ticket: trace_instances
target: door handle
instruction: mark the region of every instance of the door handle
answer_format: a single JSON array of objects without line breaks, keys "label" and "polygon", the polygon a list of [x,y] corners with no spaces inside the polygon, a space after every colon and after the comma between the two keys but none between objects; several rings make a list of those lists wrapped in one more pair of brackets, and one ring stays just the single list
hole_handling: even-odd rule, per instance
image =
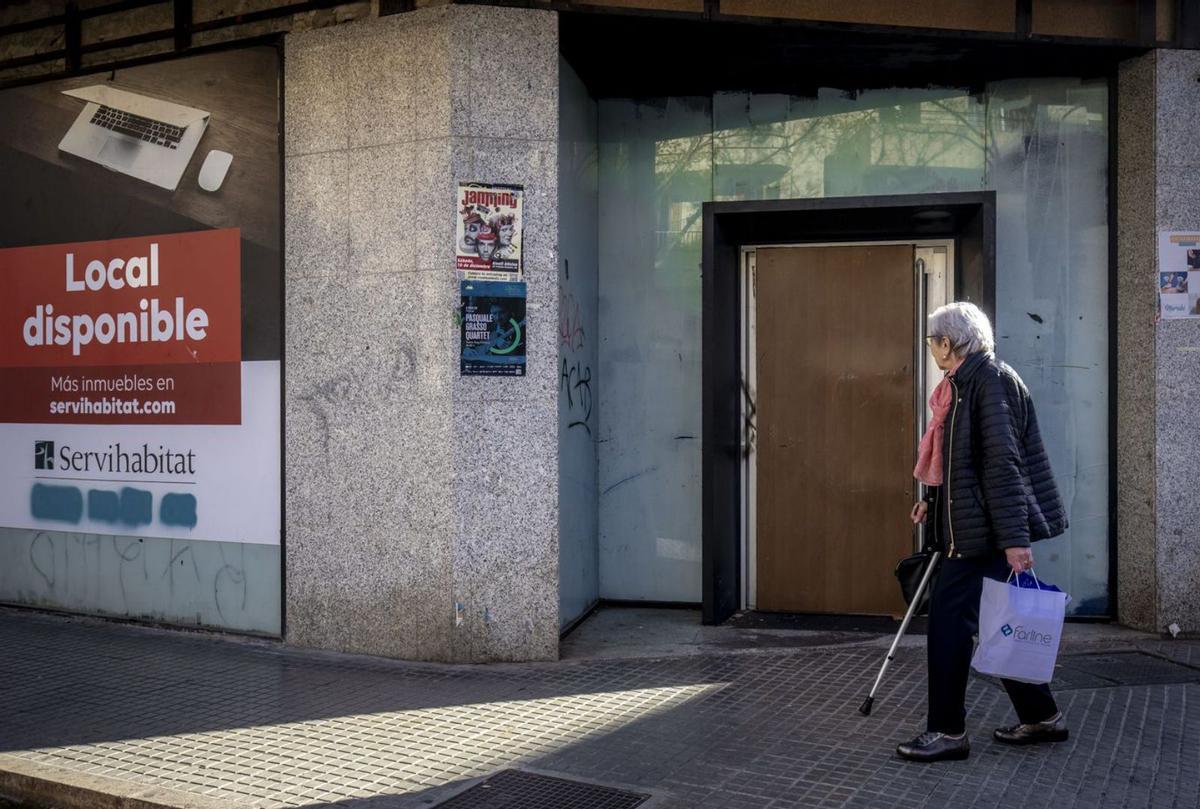
[{"label": "door handle", "polygon": [[756,404],[754,395],[749,386],[743,374],[741,381],[744,415],[741,431],[741,451],[742,457],[747,458],[756,450],[757,438],[756,413]]}]

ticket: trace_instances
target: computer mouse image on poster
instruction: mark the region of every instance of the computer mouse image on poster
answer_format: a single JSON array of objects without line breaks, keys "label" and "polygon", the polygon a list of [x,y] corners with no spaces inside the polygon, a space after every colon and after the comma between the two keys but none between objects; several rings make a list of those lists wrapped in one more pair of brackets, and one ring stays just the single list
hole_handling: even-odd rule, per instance
[{"label": "computer mouse image on poster", "polygon": [[210,150],[200,170],[198,182],[201,188],[210,192],[215,192],[221,187],[233,158],[230,153],[220,150]]}]

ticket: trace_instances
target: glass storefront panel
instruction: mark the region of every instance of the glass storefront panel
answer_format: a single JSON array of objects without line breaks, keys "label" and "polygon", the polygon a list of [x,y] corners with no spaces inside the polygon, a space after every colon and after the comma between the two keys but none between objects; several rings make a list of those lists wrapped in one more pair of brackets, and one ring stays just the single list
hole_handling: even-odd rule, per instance
[{"label": "glass storefront panel", "polygon": [[600,101],[599,375],[599,549],[601,598],[693,602],[700,601],[701,425],[701,206],[712,194],[712,106],[708,98],[686,98],[641,104],[619,101]]},{"label": "glass storefront panel", "polygon": [[1067,79],[1019,80],[989,86],[987,100],[987,187],[997,193],[997,354],[1016,368],[1033,394],[1041,428],[1071,521],[1071,529],[1061,537],[1036,545],[1038,570],[1075,597],[1068,611],[1078,615],[1100,615],[1108,613],[1109,373],[1107,179],[1108,143],[1106,82],[1088,83]]},{"label": "glass storefront panel", "polygon": [[[954,90],[823,91],[815,98],[745,93],[649,101],[611,100],[600,104],[601,375],[609,392],[600,398],[602,592],[608,597],[699,601],[700,488],[698,440],[681,453],[679,437],[700,435],[700,207],[704,201],[801,198],[994,190],[997,196],[997,354],[1018,369],[1034,396],[1046,442],[1073,522],[1069,534],[1038,546],[1039,571],[1074,594],[1074,614],[1104,614],[1108,609],[1108,459],[1107,84],[1063,78],[1017,80],[989,85],[981,95]],[[678,587],[681,556],[697,571]]]}]

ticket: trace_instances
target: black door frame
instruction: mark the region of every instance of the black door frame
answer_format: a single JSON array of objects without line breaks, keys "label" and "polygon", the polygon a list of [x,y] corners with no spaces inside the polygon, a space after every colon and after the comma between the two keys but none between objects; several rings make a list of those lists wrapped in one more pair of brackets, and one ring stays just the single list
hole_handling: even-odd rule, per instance
[{"label": "black door frame", "polygon": [[740,608],[742,579],[741,560],[741,405],[743,393],[741,360],[740,251],[746,245],[858,242],[913,239],[953,239],[955,243],[955,297],[976,302],[995,321],[995,192],[974,192],[765,201],[713,202],[703,204],[702,315],[702,436],[702,556],[703,622],[709,624],[721,623]]}]

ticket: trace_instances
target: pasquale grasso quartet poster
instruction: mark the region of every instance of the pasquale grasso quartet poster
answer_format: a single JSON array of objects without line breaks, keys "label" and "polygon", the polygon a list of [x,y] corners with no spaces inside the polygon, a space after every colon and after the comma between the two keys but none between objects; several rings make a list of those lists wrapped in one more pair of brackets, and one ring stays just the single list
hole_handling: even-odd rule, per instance
[{"label": "pasquale grasso quartet poster", "polygon": [[460,281],[461,310],[460,337],[461,341],[460,376],[524,376],[526,372],[526,285],[522,283]]}]

